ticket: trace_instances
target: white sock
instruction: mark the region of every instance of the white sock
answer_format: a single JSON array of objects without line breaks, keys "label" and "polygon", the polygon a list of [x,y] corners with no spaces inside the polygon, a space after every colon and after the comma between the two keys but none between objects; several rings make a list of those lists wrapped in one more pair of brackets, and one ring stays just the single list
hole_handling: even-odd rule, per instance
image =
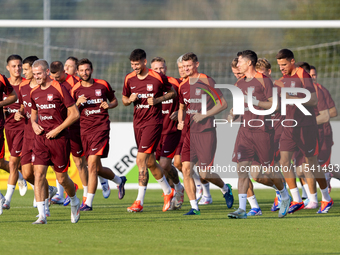
[{"label": "white sock", "polygon": [[174,184],[174,187],[176,191],[182,191],[184,187],[183,187],[181,183],[179,182],[178,184]]},{"label": "white sock", "polygon": [[165,195],[169,195],[171,192],[171,188],[166,179],[164,175],[161,179],[157,180],[157,181],[160,185],[163,191],[163,192]]},{"label": "white sock", "polygon": [[73,197],[70,197],[70,202],[71,206],[76,205],[77,202],[77,198],[75,194]]},{"label": "white sock", "polygon": [[19,170],[18,172],[20,181],[21,180],[23,180],[24,179],[21,172]]},{"label": "white sock", "polygon": [[281,199],[284,200],[285,200],[289,199],[289,195],[287,189],[284,187],[283,189],[279,191],[280,196],[281,194]]},{"label": "white sock", "polygon": [[198,205],[196,200],[190,200],[190,204],[192,209],[194,209],[198,211],[199,210]]},{"label": "white sock", "polygon": [[58,191],[57,192],[59,196],[59,197],[64,198],[64,190],[63,186],[59,184],[58,180],[56,180],[56,186]]},{"label": "white sock", "polygon": [[202,187],[202,184],[200,178],[196,173],[195,171],[192,176],[192,177],[194,180],[196,186],[197,186],[201,185]]},{"label": "white sock", "polygon": [[302,201],[298,188],[293,188],[295,189],[290,189],[291,194],[294,202],[298,202],[298,203],[302,202]]},{"label": "white sock", "polygon": [[275,184],[272,186],[275,190],[276,191],[278,191],[278,189]]},{"label": "white sock", "polygon": [[135,199],[140,201],[140,205],[143,205],[144,201],[144,199],[147,187],[145,186],[139,186],[138,191],[137,199]]},{"label": "white sock", "polygon": [[50,212],[49,207],[49,199],[47,199],[49,198],[45,199],[45,212]]},{"label": "white sock", "polygon": [[307,197],[311,200],[310,196],[311,198],[311,192],[310,192],[308,184],[304,184],[302,188],[303,190],[304,192],[305,190],[305,196],[302,191],[302,197]]},{"label": "white sock", "polygon": [[101,184],[107,182],[107,179],[104,178],[98,175],[99,180]]},{"label": "white sock", "polygon": [[[308,193],[305,189],[305,185],[307,184],[303,185],[302,184],[301,190],[302,188],[302,193],[301,197],[308,197],[309,199]],[[308,184],[307,185],[308,187]],[[310,195],[310,192],[309,193]]]},{"label": "white sock", "polygon": [[11,199],[14,192],[16,186],[14,185],[7,184],[7,191],[5,197],[6,201],[11,202]]},{"label": "white sock", "polygon": [[252,209],[255,208],[259,208],[259,206],[255,195],[252,196],[247,198],[248,201]]},{"label": "white sock", "polygon": [[40,217],[46,218],[45,209],[45,202],[43,201],[41,202],[36,202],[39,214],[39,218]]},{"label": "white sock", "polygon": [[317,193],[313,194],[310,194],[309,199],[312,203],[313,202],[318,203],[317,194]]},{"label": "white sock", "polygon": [[326,189],[320,189],[322,196],[322,201],[327,201],[327,202],[331,201],[331,197],[329,195],[328,191],[328,187],[324,188]]},{"label": "white sock", "polygon": [[207,197],[211,197],[210,190],[210,184],[209,182],[205,184],[202,184],[203,192],[203,196]]},{"label": "white sock", "polygon": [[87,193],[87,196],[85,204],[90,207],[92,207],[92,205],[95,194],[89,193]]},{"label": "white sock", "polygon": [[83,197],[87,197],[88,187],[89,186],[83,186]]},{"label": "white sock", "polygon": [[240,194],[238,195],[239,199],[239,208],[244,210],[245,211],[246,211],[247,195],[248,194]]},{"label": "white sock", "polygon": [[223,188],[220,189],[223,194],[223,195],[229,191],[229,187],[225,184],[224,184]]},{"label": "white sock", "polygon": [[122,182],[121,178],[119,176],[115,175],[115,177],[111,180],[118,185],[120,185]]}]

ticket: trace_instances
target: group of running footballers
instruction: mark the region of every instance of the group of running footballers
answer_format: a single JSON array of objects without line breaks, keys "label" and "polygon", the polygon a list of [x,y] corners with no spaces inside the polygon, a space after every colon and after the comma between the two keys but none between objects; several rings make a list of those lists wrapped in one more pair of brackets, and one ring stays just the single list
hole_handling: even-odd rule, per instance
[{"label": "group of running footballers", "polygon": [[[80,217],[80,211],[91,211],[99,177],[104,197],[108,199],[110,192],[109,179],[117,184],[119,200],[124,197],[126,178],[115,175],[111,169],[102,166],[101,159],[108,156],[110,135],[110,124],[108,110],[117,107],[118,101],[108,81],[92,78],[93,67],[90,60],[70,57],[65,62],[55,61],[50,64],[34,55],[23,59],[17,55],[10,55],[7,60],[7,68],[11,77],[0,76],[3,99],[0,103],[6,118],[0,113],[1,128],[5,130],[6,138],[11,156],[9,162],[4,160],[4,149],[0,156],[0,167],[9,173],[6,196],[1,195],[0,215],[3,209],[10,209],[10,203],[17,181],[21,196],[27,192],[26,180],[34,188],[34,203],[38,209],[38,219],[32,224],[46,224],[50,215],[49,203],[71,205],[71,223],[77,223]],[[232,161],[237,163],[239,207],[236,211],[228,214],[229,218],[244,218],[263,215],[255,196],[249,175],[256,181],[275,189],[276,195],[271,211],[279,211],[280,218],[301,209],[314,209],[318,207],[316,184],[318,182],[322,196],[321,205],[317,213],[327,213],[334,203],[329,194],[331,177],[339,178],[338,171],[332,171],[330,160],[332,141],[332,132],[329,119],[337,116],[335,105],[328,90],[317,82],[316,68],[304,62],[295,63],[293,52],[284,48],[275,56],[283,76],[274,82],[271,77],[271,66],[267,59],[258,59],[256,53],[250,50],[239,52],[231,64],[232,71],[237,79],[236,86],[243,91],[245,103],[245,115],[236,115],[231,108],[227,122],[239,123],[240,127],[236,139]],[[180,78],[167,77],[166,61],[160,57],[152,58],[150,70],[147,66],[147,58],[144,49],[135,49],[130,55],[130,61],[133,71],[125,76],[122,101],[125,106],[134,105],[133,122],[134,134],[138,149],[136,160],[139,173],[139,186],[136,201],[127,208],[127,212],[142,212],[150,171],[162,188],[164,200],[163,211],[181,209],[186,191],[191,208],[185,215],[200,215],[199,205],[212,203],[209,182],[219,187],[228,208],[232,208],[234,201],[231,185],[224,182],[217,173],[208,169],[213,166],[217,143],[214,116],[227,108],[227,103],[220,89],[216,88],[213,78],[198,72],[199,64],[197,56],[192,52],[184,54],[176,60]],[[309,91],[311,96],[301,105],[287,103],[285,116],[280,113],[281,89],[286,88],[302,88]],[[84,189],[82,205],[76,195],[78,187],[67,174],[71,152]],[[52,166],[57,178],[57,188],[48,185],[46,175],[48,166]],[[301,100],[306,96],[300,90],[286,93],[284,98]],[[307,198],[303,202],[296,183],[296,177],[300,178]],[[256,110],[267,110],[275,107],[275,113],[266,115],[256,114]],[[258,126],[252,125],[254,119],[266,124]],[[246,201],[250,202],[251,210],[246,214]],[[273,165],[289,171],[275,171]],[[179,170],[183,175],[183,186],[178,176]],[[290,197],[286,187],[287,183],[291,193]],[[302,106],[310,113],[305,115]],[[0,141],[4,147],[3,134]],[[251,171],[240,171],[246,167]],[[25,78],[21,77],[22,69]]]}]

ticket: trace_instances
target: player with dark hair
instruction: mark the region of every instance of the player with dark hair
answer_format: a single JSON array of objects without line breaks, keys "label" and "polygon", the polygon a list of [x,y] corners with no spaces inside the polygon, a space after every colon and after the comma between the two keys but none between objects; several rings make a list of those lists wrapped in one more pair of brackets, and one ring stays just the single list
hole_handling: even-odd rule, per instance
[{"label": "player with dark hair", "polygon": [[92,78],[93,67],[90,60],[85,58],[78,61],[77,66],[77,70],[81,80],[72,89],[72,96],[76,102],[80,112],[80,130],[82,146],[84,150],[84,154],[87,160],[88,170],[88,191],[86,201],[80,209],[82,211],[92,211],[92,207],[93,201],[97,187],[98,180],[99,175],[116,183],[118,188],[118,195],[119,199],[123,198],[125,194],[124,186],[126,181],[126,176],[120,177],[115,175],[111,169],[102,166],[101,158],[106,158],[109,152],[110,124],[108,109],[112,109],[118,106],[118,102],[110,85],[107,81],[99,79]]},{"label": "player with dark hair", "polygon": [[[296,67],[293,52],[288,49],[281,49],[276,56],[278,64],[283,75],[281,80],[285,87],[294,87],[307,89],[311,94],[310,100],[303,105],[311,115],[306,115],[295,105],[286,105],[286,125],[292,126],[290,127],[285,127],[280,139],[280,164],[285,169],[290,169],[290,162],[294,151],[298,148],[303,153],[308,169],[302,169],[305,171],[314,170],[313,174],[319,185],[322,194],[321,213],[327,213],[334,203],[328,193],[327,184],[324,173],[318,171],[318,162],[317,158],[318,152],[318,130],[314,108],[318,102],[317,95],[310,76],[302,67]],[[286,181],[289,186],[293,199],[289,209],[289,213],[293,213],[296,211],[305,208],[297,187],[295,175],[292,171],[283,171]],[[306,96],[301,93],[287,93],[286,99],[294,99],[303,98]],[[291,119],[290,124],[287,119]]]},{"label": "player with dark hair", "polygon": [[64,64],[64,70],[66,74],[73,76],[79,81],[79,77],[75,75],[77,75],[77,68],[78,58],[72,56],[68,57]]},{"label": "player with dark hair", "polygon": [[[265,171],[268,178],[278,189],[282,197],[282,204],[278,216],[281,218],[286,216],[290,201],[288,193],[283,184],[283,177],[274,171],[270,171],[270,166],[273,166],[274,152],[274,130],[267,120],[271,119],[271,115],[258,115],[249,110],[250,107],[247,100],[250,97],[248,93],[252,93],[252,107],[257,110],[269,109],[272,108],[272,91],[273,85],[271,80],[263,74],[256,72],[257,54],[250,50],[246,50],[237,53],[238,59],[238,64],[239,72],[245,75],[234,85],[240,88],[245,96],[245,100],[246,110],[243,116],[243,123],[240,127],[236,140],[233,161],[237,160],[239,200],[239,208],[235,212],[228,214],[228,217],[242,219],[247,218],[246,210],[247,192],[249,185],[249,172],[244,170],[250,169],[254,161],[258,161]],[[256,126],[249,124],[252,119],[260,120],[265,124],[261,126]],[[231,113],[232,120],[237,117]],[[253,88],[250,92],[248,88]]]},{"label": "player with dark hair", "polygon": [[167,211],[170,207],[174,193],[163,174],[163,170],[156,161],[154,153],[160,140],[163,127],[162,105],[161,102],[175,98],[177,93],[169,82],[167,77],[146,67],[147,62],[145,50],[139,49],[135,49],[130,55],[130,61],[133,72],[126,75],[123,90],[123,95],[122,100],[124,105],[128,106],[133,103],[134,107],[134,113],[133,120],[134,132],[138,150],[136,161],[139,172],[139,188],[137,198],[133,205],[127,208],[127,212],[143,212],[143,207],[144,199],[148,181],[148,169],[149,169],[163,190],[164,200],[163,212]]},{"label": "player with dark hair", "polygon": [[[331,176],[339,180],[340,180],[340,171],[333,166],[330,162],[331,156],[331,148],[334,143],[333,138],[333,134],[331,126],[329,121],[323,125],[324,129],[324,141],[322,145],[320,145],[320,149],[318,158],[320,166],[324,169],[328,169],[328,172],[325,173],[328,186],[329,194],[331,190],[330,182]],[[333,99],[330,93],[324,86],[317,82],[317,71],[315,66],[310,66],[310,74],[312,78],[314,85],[318,87],[323,93],[325,97],[326,105],[327,103],[330,119],[338,116],[337,110]]]},{"label": "player with dark hair", "polygon": [[[27,184],[21,173],[19,172],[20,158],[22,151],[23,140],[24,132],[24,120],[16,121],[14,118],[15,113],[20,109],[20,105],[18,99],[16,102],[8,106],[4,107],[5,118],[6,118],[4,127],[5,129],[6,139],[10,153],[9,166],[9,175],[6,195],[5,196],[5,200],[3,204],[3,209],[10,209],[10,205],[11,199],[15,189],[16,184],[18,181],[19,190],[21,196],[24,196],[27,190]],[[7,65],[6,67],[10,74],[9,81],[18,96],[19,88],[20,84],[26,80],[21,76],[22,70],[22,58],[18,55],[10,55],[7,59]],[[6,98],[6,95],[3,96]]]}]

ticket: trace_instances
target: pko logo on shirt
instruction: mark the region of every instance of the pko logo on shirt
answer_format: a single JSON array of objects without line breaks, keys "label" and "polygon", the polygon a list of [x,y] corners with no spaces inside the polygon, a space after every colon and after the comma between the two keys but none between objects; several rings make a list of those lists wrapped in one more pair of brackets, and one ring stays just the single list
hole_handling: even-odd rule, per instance
[{"label": "pko logo on shirt", "polygon": [[[256,115],[270,115],[276,111],[278,103],[278,97],[277,88],[272,88],[272,105],[270,109],[264,110],[259,110],[254,108],[253,101],[253,95],[254,87],[248,87],[247,96],[243,94],[242,90],[234,85],[226,84],[216,84],[214,88],[225,88],[229,90],[232,94],[233,98],[233,115],[244,115],[245,109],[244,104],[246,99],[248,106],[248,110],[252,113]],[[303,88],[287,87],[281,87],[281,115],[286,115],[286,105],[295,105],[303,114],[308,116],[313,115],[302,105],[309,101],[311,97],[311,94],[309,90]],[[206,95],[202,93],[202,100],[201,105],[202,109],[201,114],[206,115],[207,108],[206,99]],[[305,97],[301,98],[287,99],[286,96],[287,94],[292,95],[292,94],[297,95],[297,93],[301,93],[305,95]],[[209,95],[213,98],[211,94]]]}]

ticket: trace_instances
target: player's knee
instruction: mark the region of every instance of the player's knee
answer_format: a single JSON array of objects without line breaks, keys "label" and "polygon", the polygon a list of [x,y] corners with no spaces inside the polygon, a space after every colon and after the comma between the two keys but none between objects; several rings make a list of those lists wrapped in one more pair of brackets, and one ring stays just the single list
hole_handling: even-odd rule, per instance
[{"label": "player's knee", "polygon": [[43,172],[37,171],[34,172],[34,177],[37,182],[43,181],[46,177],[46,176]]},{"label": "player's knee", "polygon": [[160,167],[164,170],[167,171],[171,170],[171,163],[166,161],[160,160],[159,163]]},{"label": "player's knee", "polygon": [[181,162],[175,161],[174,160],[174,165],[178,170],[182,172],[182,166]]}]

